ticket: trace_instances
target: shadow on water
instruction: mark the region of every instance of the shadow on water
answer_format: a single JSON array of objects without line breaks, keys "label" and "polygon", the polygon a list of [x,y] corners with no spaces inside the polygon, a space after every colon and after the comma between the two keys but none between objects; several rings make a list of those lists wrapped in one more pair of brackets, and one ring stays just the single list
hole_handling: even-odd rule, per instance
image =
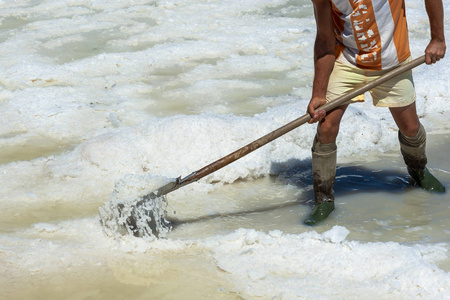
[{"label": "shadow on water", "polygon": [[[413,184],[407,173],[396,170],[385,170],[368,168],[359,163],[355,165],[338,165],[336,171],[336,179],[334,189],[336,197],[342,196],[355,193],[380,192],[385,192],[400,193]],[[311,160],[304,160],[292,159],[283,163],[273,163],[271,169],[273,174],[276,174],[280,180],[286,184],[291,184],[303,188],[306,186],[311,186],[311,191],[307,197],[313,199],[312,186],[313,182],[312,173]]]},{"label": "shadow on water", "polygon": [[[405,172],[390,169],[386,170],[368,168],[360,164],[355,165],[338,165],[336,172],[336,181],[334,187],[335,197],[337,198],[359,193],[384,192],[395,193],[395,194],[403,192],[414,184]],[[314,205],[313,184],[313,180],[310,159],[302,160],[293,159],[280,163],[272,163],[270,174],[274,182],[278,185],[289,185],[297,187],[302,191],[298,199],[294,201],[284,202],[280,204],[270,205],[254,209],[241,211],[230,213],[219,213],[192,219],[171,221],[173,226],[210,220],[219,217],[229,217],[240,216],[248,214],[268,212],[279,208],[300,205]]]}]

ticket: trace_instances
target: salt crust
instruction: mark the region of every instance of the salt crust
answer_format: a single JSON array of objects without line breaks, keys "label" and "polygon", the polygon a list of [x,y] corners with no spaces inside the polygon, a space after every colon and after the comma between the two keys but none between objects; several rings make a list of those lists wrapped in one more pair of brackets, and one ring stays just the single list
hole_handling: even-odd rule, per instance
[{"label": "salt crust", "polygon": [[[337,226],[321,234],[313,231],[292,235],[277,230],[265,233],[251,229],[239,229],[227,235],[218,235],[203,239],[170,240],[166,239],[150,240],[125,236],[112,239],[104,236],[96,217],[53,224],[42,223],[20,233],[23,238],[4,235],[0,238],[2,258],[5,262],[17,262],[13,264],[1,264],[1,272],[17,279],[25,274],[44,277],[63,272],[85,272],[95,266],[120,264],[126,258],[140,258],[136,268],[141,264],[146,267],[135,271],[135,284],[149,284],[155,280],[154,276],[161,276],[169,266],[157,262],[167,260],[168,256],[178,257],[185,255],[213,259],[218,267],[225,272],[231,287],[228,291],[239,294],[243,299],[271,298],[299,299],[313,297],[335,299],[357,299],[364,295],[366,299],[415,299],[419,298],[434,299],[446,299],[450,292],[450,275],[437,267],[435,262],[448,258],[445,245],[435,244],[407,245],[391,242],[364,243],[346,240],[349,231],[345,227]],[[152,261],[158,266],[158,271],[150,267]],[[71,240],[77,242],[73,246]]]},{"label": "salt crust", "polygon": [[446,248],[442,245],[415,245],[407,246],[392,242],[386,243],[362,243],[344,240],[349,231],[342,226],[336,226],[322,234],[312,231],[297,235],[285,235],[278,232],[266,234],[252,230],[241,229],[225,237],[212,248],[218,267],[229,274],[238,294],[245,299],[254,299],[260,297],[264,299],[301,299],[305,298],[352,299],[361,299],[361,294],[366,299],[410,299],[423,298],[444,299],[450,294],[450,274],[438,269],[435,264],[436,260],[446,258]]}]

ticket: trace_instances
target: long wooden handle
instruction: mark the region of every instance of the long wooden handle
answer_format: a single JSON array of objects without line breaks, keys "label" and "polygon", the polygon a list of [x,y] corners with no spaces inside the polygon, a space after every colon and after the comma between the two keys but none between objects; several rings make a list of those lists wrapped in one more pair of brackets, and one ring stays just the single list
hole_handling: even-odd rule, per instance
[{"label": "long wooden handle", "polygon": [[[308,113],[302,116],[254,141],[247,145],[208,165],[189,175],[179,181],[177,188],[193,182],[197,181],[205,176],[210,174],[239,159],[268,143],[289,132],[312,119]],[[425,62],[425,56],[422,56],[408,63],[400,65],[376,79],[362,86],[357,88],[334,100],[318,108],[327,111],[327,112],[335,108],[348,102],[353,98],[368,91],[381,84]]]}]

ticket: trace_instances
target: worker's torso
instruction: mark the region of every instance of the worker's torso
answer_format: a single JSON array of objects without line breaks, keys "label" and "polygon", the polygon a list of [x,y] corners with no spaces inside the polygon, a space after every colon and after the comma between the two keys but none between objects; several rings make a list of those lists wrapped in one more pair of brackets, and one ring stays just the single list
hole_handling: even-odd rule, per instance
[{"label": "worker's torso", "polygon": [[356,66],[363,69],[374,70],[388,69],[403,61],[410,56],[407,25],[405,11],[404,0],[330,0],[333,8],[333,14],[337,44],[336,54],[339,60]]}]

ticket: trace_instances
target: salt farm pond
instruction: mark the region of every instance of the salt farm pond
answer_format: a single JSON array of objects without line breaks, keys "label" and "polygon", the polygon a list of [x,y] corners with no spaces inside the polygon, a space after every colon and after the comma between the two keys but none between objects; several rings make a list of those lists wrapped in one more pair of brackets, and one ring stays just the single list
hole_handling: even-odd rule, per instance
[{"label": "salt farm pond", "polygon": [[[449,224],[450,194],[429,194],[411,185],[399,151],[396,127],[387,109],[374,108],[369,101],[350,106],[343,120],[338,142],[337,209],[327,221],[313,229],[301,223],[313,205],[310,149],[316,126],[305,125],[207,177],[168,195],[168,216],[176,227],[162,239],[104,235],[98,213],[120,182],[128,187],[127,193],[134,195],[153,176],[172,178],[188,174],[304,114],[311,92],[313,46],[316,28],[310,1],[267,0],[225,1],[189,0],[151,1],[61,0],[23,1],[0,1],[0,299],[362,299],[450,299]],[[416,86],[418,113],[428,133],[429,169],[450,189],[450,61],[446,58],[434,66],[418,66],[413,72]],[[421,56],[429,38],[428,21],[422,0],[406,0],[412,56]],[[446,27],[450,27],[450,7],[444,2]]]}]

